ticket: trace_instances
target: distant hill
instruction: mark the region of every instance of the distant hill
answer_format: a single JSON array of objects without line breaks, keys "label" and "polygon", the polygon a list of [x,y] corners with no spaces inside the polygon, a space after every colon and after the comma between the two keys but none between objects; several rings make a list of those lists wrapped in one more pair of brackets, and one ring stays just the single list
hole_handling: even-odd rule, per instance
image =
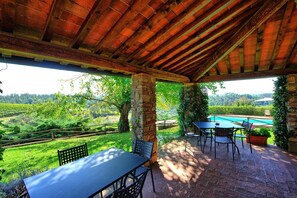
[{"label": "distant hill", "polygon": [[6,95],[4,96],[0,95],[0,103],[6,103],[23,104],[31,104],[35,103],[39,101],[46,101],[50,99],[54,99],[55,97],[55,95],[53,94],[44,95],[32,94],[9,94],[11,95]]},{"label": "distant hill", "polygon": [[227,94],[219,95],[210,95],[209,98],[209,106],[223,106],[242,105],[250,105],[254,104],[254,101],[259,99],[266,98],[271,98],[273,97],[273,93],[267,93],[254,95],[248,94],[243,94],[229,93],[225,93]]}]

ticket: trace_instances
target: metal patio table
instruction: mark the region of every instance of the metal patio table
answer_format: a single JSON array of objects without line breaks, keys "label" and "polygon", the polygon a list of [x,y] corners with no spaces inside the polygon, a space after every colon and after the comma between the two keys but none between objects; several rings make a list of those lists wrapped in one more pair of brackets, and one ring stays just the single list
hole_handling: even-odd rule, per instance
[{"label": "metal patio table", "polygon": [[31,198],[70,198],[80,198],[91,197],[99,193],[106,188],[144,164],[150,160],[147,158],[115,148],[111,148],[75,161],[64,165],[41,173],[24,179],[24,182]]}]

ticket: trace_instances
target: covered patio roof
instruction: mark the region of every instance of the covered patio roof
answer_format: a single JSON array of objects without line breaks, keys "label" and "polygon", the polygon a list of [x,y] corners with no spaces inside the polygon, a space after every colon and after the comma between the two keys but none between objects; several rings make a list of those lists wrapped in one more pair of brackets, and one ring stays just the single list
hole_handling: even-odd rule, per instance
[{"label": "covered patio roof", "polygon": [[191,82],[205,82],[255,78],[290,74],[297,73],[297,12],[295,0],[252,0],[248,1],[240,0],[114,0],[67,0],[63,1],[53,0],[2,0],[0,8],[0,50],[2,54],[1,61],[27,64],[71,70],[76,70],[129,75],[140,73],[146,73],[162,80],[186,83]]}]

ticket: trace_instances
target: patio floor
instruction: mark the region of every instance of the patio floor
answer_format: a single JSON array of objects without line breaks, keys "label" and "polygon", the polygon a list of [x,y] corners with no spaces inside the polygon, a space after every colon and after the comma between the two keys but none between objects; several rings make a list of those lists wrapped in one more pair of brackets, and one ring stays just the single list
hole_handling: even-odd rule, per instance
[{"label": "patio floor", "polygon": [[143,198],[164,197],[297,197],[297,155],[293,155],[281,150],[278,147],[270,145],[266,147],[253,146],[253,153],[251,153],[247,144],[243,149],[240,142],[238,143],[240,154],[235,153],[235,161],[232,160],[232,155],[231,148],[228,153],[225,145],[220,145],[217,149],[217,159],[214,158],[214,150],[210,151],[209,146],[205,146],[205,153],[201,152],[200,147],[197,147],[193,139],[185,152],[184,147],[184,140],[178,139],[159,148],[158,155],[158,162],[154,164],[153,169],[156,192],[154,194],[151,184],[150,174],[148,174],[143,190]]}]

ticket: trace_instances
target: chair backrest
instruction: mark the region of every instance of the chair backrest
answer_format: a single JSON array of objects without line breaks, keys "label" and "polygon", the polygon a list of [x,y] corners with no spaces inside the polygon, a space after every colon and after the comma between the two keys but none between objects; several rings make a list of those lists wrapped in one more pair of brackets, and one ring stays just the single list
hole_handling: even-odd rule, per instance
[{"label": "chair backrest", "polygon": [[154,143],[152,142],[150,142],[142,140],[137,139],[133,141],[133,150],[132,152],[144,157],[149,158],[147,159],[151,159],[153,150]]},{"label": "chair backrest", "polygon": [[138,196],[141,192],[147,175],[147,170],[141,174],[134,183],[133,183],[127,187],[123,189],[117,190],[111,195],[111,197],[118,198],[137,198]]},{"label": "chair backrest", "polygon": [[242,125],[245,129],[248,133],[251,129],[253,124],[253,123],[248,122],[243,120]]},{"label": "chair backrest", "polygon": [[64,164],[66,164],[81,158],[87,156],[88,156],[88,152],[87,143],[85,143],[85,144],[73,147],[63,150],[58,150],[59,164],[60,166]]},{"label": "chair backrest", "polygon": [[218,137],[228,137],[232,138],[234,132],[234,128],[233,127],[231,128],[225,128],[215,127],[215,131],[214,135]]}]

